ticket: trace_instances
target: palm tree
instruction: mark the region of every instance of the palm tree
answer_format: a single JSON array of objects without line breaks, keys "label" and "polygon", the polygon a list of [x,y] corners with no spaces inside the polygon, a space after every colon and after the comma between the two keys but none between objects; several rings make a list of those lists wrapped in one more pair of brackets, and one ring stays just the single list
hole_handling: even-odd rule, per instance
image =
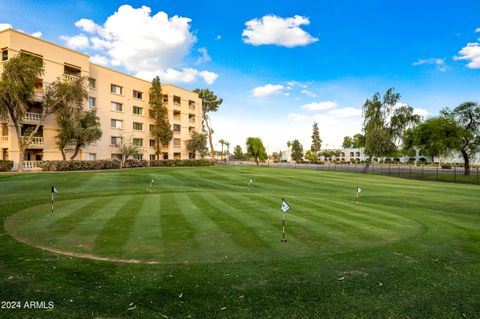
[{"label": "palm tree", "polygon": [[221,161],[223,161],[223,148],[225,144],[226,141],[224,139],[220,139],[218,142],[222,145],[221,152]]}]

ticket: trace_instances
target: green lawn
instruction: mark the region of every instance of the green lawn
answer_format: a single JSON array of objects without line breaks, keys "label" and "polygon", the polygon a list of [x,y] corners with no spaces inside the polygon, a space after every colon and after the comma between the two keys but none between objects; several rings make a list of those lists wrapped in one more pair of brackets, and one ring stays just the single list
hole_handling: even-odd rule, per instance
[{"label": "green lawn", "polygon": [[[408,180],[371,175],[291,169],[244,167],[215,167],[211,168],[164,168],[80,173],[0,174],[0,215],[3,221],[0,230],[0,301],[54,301],[54,310],[32,309],[0,310],[0,318],[83,318],[88,317],[115,318],[226,318],[476,318],[480,317],[480,186]],[[286,198],[292,208],[287,215],[287,243],[281,243],[281,197]],[[58,187],[55,215],[50,214],[50,185]],[[355,204],[356,186],[363,187],[358,208]],[[247,185],[250,178],[254,181],[253,189],[248,193]],[[153,178],[154,183],[150,193],[148,184]]]}]

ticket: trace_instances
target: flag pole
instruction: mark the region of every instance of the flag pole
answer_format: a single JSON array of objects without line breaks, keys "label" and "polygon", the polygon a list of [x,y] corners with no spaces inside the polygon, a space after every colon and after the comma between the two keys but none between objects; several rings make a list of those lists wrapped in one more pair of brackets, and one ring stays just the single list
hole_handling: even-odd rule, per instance
[{"label": "flag pole", "polygon": [[288,242],[287,241],[285,237],[285,213],[283,213],[282,224],[282,240],[280,241],[284,242]]},{"label": "flag pole", "polygon": [[356,197],[356,205],[358,209],[359,201],[359,193],[357,188]]},{"label": "flag pole", "polygon": [[51,214],[53,217],[54,213],[54,193],[52,190],[51,195]]}]

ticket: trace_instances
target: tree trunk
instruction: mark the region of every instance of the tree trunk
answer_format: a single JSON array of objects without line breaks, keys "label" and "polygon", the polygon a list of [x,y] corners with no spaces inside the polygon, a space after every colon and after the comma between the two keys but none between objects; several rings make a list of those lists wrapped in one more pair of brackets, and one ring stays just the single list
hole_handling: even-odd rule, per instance
[{"label": "tree trunk", "polygon": [[363,173],[367,173],[371,163],[372,158],[371,156],[369,157],[368,158],[366,162],[365,169],[364,167]]},{"label": "tree trunk", "polygon": [[64,161],[66,160],[66,156],[65,151],[63,147],[60,147],[60,152],[61,150],[62,157]]},{"label": "tree trunk", "polygon": [[214,160],[215,158],[215,152],[213,146],[213,142],[212,137],[213,131],[210,126],[209,121],[209,119],[207,115],[205,115],[205,123],[207,127],[208,131],[209,141],[211,152],[211,159]]},{"label": "tree trunk", "polygon": [[259,165],[259,157],[255,157],[255,161],[257,166]]},{"label": "tree trunk", "polygon": [[468,153],[464,150],[462,148],[461,153],[462,154],[464,161],[464,175],[470,175],[470,166],[469,157]]},{"label": "tree trunk", "polygon": [[[70,158],[70,160],[76,159],[75,158],[78,154],[80,150],[80,146],[78,145],[76,145],[74,153]],[[62,153],[63,155],[63,152]]]}]

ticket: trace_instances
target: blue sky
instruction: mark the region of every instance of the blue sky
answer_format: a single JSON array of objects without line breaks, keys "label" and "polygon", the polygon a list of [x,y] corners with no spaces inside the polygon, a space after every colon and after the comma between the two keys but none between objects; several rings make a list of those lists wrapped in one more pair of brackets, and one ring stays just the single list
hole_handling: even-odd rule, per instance
[{"label": "blue sky", "polygon": [[[437,114],[439,109],[446,106],[453,107],[466,100],[480,101],[480,1],[391,1],[389,5],[384,1],[203,1],[63,1],[61,5],[54,1],[17,1],[3,0],[0,4],[0,22],[29,33],[40,32],[42,38],[90,54],[98,63],[146,78],[159,73],[164,83],[172,82],[187,88],[209,87],[225,100],[218,113],[212,117],[216,141],[222,138],[243,146],[247,136],[260,136],[271,151],[285,149],[286,141],[298,138],[308,149],[313,121],[318,121],[325,147],[339,146],[344,135],[353,135],[361,130],[360,109],[365,99],[392,86],[402,94],[402,102],[417,108],[419,113],[426,116]],[[151,18],[163,11],[162,17]]]}]

